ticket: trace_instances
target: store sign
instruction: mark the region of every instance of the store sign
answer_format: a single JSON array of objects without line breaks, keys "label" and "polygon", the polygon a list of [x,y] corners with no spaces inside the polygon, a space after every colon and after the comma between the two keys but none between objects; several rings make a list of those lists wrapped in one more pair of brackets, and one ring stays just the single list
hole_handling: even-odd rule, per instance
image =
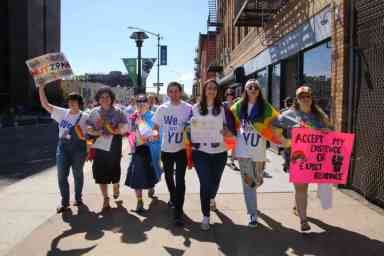
[{"label": "store sign", "polygon": [[244,65],[245,75],[249,75],[262,68],[293,55],[304,49],[309,47],[330,37],[331,37],[331,8],[328,7],[295,30],[289,33],[271,46],[263,51]]}]

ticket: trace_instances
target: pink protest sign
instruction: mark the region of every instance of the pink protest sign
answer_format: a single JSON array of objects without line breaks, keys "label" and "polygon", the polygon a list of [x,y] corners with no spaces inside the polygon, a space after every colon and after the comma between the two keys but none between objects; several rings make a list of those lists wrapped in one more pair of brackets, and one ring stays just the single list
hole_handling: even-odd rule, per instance
[{"label": "pink protest sign", "polygon": [[327,131],[327,132],[319,130],[306,128],[294,128],[292,131],[292,141],[290,171],[290,182],[297,183],[316,183],[339,184],[346,184],[349,170],[350,158],[354,141],[354,134]]}]

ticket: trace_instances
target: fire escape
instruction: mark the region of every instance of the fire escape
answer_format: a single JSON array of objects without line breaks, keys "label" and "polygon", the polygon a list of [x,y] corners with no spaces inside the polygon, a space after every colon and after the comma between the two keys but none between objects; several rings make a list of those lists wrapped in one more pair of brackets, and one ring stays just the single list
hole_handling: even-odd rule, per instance
[{"label": "fire escape", "polygon": [[261,27],[273,19],[274,15],[276,15],[279,11],[284,6],[288,3],[288,0],[236,0],[235,6],[235,10],[236,16],[234,20],[234,25],[236,26]]},{"label": "fire escape", "polygon": [[[217,0],[208,0],[208,8],[209,12],[208,16],[207,27],[208,41],[211,40],[216,40],[216,35],[217,37],[220,32],[220,28],[221,28],[223,24],[220,20],[218,13],[217,6]],[[216,61],[214,63],[210,63],[208,67],[208,71],[211,72],[220,72],[223,70],[223,66],[217,65]],[[208,46],[212,49],[208,49],[210,53],[216,53],[216,46],[214,50],[211,48],[215,46]],[[218,57],[216,56],[215,56],[215,60]]]}]

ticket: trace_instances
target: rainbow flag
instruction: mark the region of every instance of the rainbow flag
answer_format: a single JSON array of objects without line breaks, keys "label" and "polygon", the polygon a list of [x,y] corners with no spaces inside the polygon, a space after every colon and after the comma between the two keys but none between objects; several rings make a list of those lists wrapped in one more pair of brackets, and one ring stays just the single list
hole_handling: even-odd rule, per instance
[{"label": "rainbow flag", "polygon": [[75,132],[79,139],[85,141],[85,139],[86,141],[85,136],[79,124],[77,124],[74,128]]},{"label": "rainbow flag", "polygon": [[111,127],[113,126],[107,122],[104,123],[104,127],[110,134],[114,135],[118,134],[118,128]]},{"label": "rainbow flag", "polygon": [[[262,138],[271,142],[275,144],[282,144],[280,137],[277,133],[272,131],[272,121],[279,116],[279,112],[271,105],[266,101],[264,101],[264,110],[260,117],[257,120],[250,122],[253,127],[259,134]],[[231,111],[233,115],[235,123],[235,127],[237,131],[240,129],[240,112],[242,99],[238,101],[231,107]]]},{"label": "rainbow flag", "polygon": [[192,169],[193,165],[192,156],[192,145],[190,133],[190,128],[189,126],[184,128],[184,132],[183,139],[186,152],[187,160],[187,165],[188,169]]}]

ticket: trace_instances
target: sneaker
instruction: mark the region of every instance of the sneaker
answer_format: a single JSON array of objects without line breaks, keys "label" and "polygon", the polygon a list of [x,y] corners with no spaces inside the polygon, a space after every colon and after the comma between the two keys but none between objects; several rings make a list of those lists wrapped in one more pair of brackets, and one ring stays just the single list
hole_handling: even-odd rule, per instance
[{"label": "sneaker", "polygon": [[203,217],[203,219],[201,225],[201,229],[204,231],[206,231],[210,229],[209,217]]},{"label": "sneaker", "polygon": [[150,198],[154,198],[155,190],[154,188],[150,188],[148,191],[148,197]]},{"label": "sneaker", "polygon": [[145,211],[143,204],[143,202],[142,201],[138,201],[137,204],[136,211],[137,213],[141,213]]},{"label": "sneaker", "polygon": [[248,227],[256,228],[258,224],[257,219],[255,215],[250,215],[250,222],[248,223]]},{"label": "sneaker", "polygon": [[174,225],[178,227],[181,227],[185,225],[183,224],[185,224],[183,219],[180,217],[179,218],[175,218],[174,221]]},{"label": "sneaker", "polygon": [[62,213],[70,210],[71,209],[67,206],[58,206],[56,210],[57,213]]},{"label": "sneaker", "polygon": [[210,202],[210,210],[212,211],[216,211],[217,210],[216,206],[215,199],[211,199]]},{"label": "sneaker", "polygon": [[171,200],[169,201],[168,201],[167,205],[169,206],[167,207],[174,208],[174,205]]},{"label": "sneaker", "polygon": [[73,205],[77,207],[85,206],[83,205],[85,204],[81,201],[76,201]]}]

